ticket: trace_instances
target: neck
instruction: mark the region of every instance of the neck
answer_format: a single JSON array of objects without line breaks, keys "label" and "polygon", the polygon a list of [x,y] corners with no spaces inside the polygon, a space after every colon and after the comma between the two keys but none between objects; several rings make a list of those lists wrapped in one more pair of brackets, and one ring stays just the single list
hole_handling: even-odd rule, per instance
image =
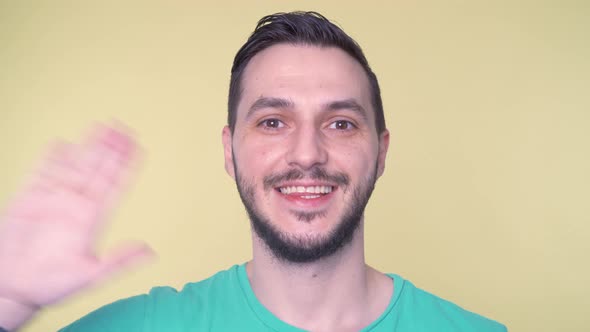
[{"label": "neck", "polygon": [[362,222],[351,242],[333,255],[311,263],[291,263],[277,259],[254,233],[254,258],[246,267],[249,279],[257,299],[278,318],[290,324],[307,330],[318,331],[358,331],[376,319],[386,308],[392,293],[392,280],[366,265],[364,255],[363,227]]}]

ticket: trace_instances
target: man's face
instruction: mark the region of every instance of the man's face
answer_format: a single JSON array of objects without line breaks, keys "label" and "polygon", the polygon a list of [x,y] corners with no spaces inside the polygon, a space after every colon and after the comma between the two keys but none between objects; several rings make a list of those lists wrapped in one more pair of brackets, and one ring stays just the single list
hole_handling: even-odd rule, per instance
[{"label": "man's face", "polygon": [[377,135],[368,79],[361,65],[340,49],[280,44],[264,50],[251,59],[245,70],[242,80],[242,95],[237,108],[236,123],[233,134],[226,126],[223,133],[226,169],[235,180],[257,236],[261,238],[278,258],[294,262],[310,262],[332,254],[351,240],[362,219],[364,208],[372,191],[376,178],[382,174],[389,137],[387,132]]}]

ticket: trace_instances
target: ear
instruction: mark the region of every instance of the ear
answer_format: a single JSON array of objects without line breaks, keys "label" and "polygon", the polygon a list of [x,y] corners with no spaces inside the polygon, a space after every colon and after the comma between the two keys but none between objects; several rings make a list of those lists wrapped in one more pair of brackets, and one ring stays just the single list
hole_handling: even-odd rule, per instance
[{"label": "ear", "polygon": [[386,158],[388,150],[390,138],[390,136],[389,132],[386,128],[379,136],[379,144],[378,165],[377,178],[378,178],[383,174],[385,167]]},{"label": "ear", "polygon": [[226,171],[231,177],[235,179],[235,170],[233,160],[232,134],[230,128],[227,126],[225,126],[222,131],[222,141],[224,149],[224,153],[225,167]]}]

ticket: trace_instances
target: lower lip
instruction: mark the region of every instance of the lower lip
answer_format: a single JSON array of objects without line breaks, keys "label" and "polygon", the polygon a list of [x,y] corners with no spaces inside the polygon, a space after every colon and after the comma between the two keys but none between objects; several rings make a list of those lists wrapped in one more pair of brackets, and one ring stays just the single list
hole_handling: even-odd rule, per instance
[{"label": "lower lip", "polygon": [[[306,207],[310,208],[317,207],[326,203],[330,200],[334,192],[335,191],[325,194],[319,194],[304,193],[290,194],[286,195],[281,193],[280,191],[275,191],[279,196],[288,201],[302,207]],[[318,197],[310,198],[304,198],[304,196],[313,196],[318,195]]]}]

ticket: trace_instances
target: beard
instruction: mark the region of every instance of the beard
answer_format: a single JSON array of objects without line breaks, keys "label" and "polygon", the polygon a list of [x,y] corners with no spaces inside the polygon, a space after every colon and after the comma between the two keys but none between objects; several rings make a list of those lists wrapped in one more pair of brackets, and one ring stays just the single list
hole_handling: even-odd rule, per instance
[{"label": "beard", "polygon": [[[248,214],[253,229],[257,235],[265,244],[273,255],[280,260],[291,263],[310,263],[333,255],[352,241],[354,234],[360,226],[364,211],[375,185],[377,173],[377,164],[369,177],[353,188],[349,187],[350,180],[346,174],[340,173],[331,174],[319,167],[315,167],[306,172],[294,169],[278,174],[272,174],[263,178],[263,186],[265,191],[275,190],[275,184],[285,181],[304,179],[320,180],[329,181],[342,187],[344,193],[352,189],[351,200],[341,215],[339,220],[334,229],[324,235],[312,235],[308,234],[300,235],[291,234],[280,230],[258,208],[255,196],[255,185],[244,178],[239,171],[234,159],[234,167],[238,192]],[[308,212],[292,210],[291,213],[301,222],[310,222],[314,219],[324,217],[326,212]]]}]

